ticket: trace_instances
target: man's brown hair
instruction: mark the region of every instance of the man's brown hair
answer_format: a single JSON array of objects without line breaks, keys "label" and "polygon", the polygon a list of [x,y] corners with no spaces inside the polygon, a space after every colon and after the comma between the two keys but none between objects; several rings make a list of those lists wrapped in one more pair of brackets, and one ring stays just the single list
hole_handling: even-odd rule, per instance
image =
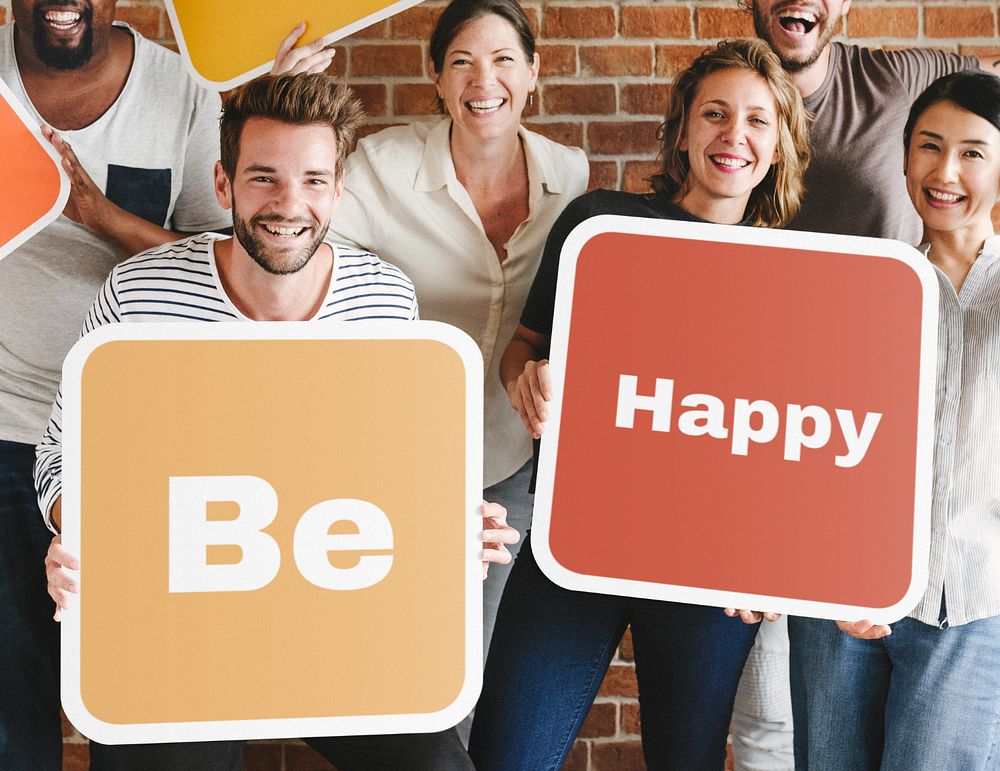
[{"label": "man's brown hair", "polygon": [[342,175],[344,160],[353,148],[357,131],[365,116],[360,103],[349,88],[336,82],[335,78],[324,73],[288,75],[267,75],[256,78],[234,90],[225,101],[220,125],[221,145],[221,164],[227,176],[234,179],[243,124],[250,118],[268,118],[294,125],[328,125],[334,133],[337,147],[336,174],[338,178]]}]

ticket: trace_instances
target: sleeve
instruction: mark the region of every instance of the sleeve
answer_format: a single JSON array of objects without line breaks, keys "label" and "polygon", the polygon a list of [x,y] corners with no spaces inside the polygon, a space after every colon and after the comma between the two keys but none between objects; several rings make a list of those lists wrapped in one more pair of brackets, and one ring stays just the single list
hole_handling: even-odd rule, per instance
[{"label": "sleeve", "polygon": [[376,253],[381,255],[384,240],[379,222],[385,222],[390,197],[383,182],[374,169],[363,143],[359,143],[358,147],[347,159],[344,166],[345,182],[341,201],[331,221],[327,239]]},{"label": "sleeve", "polygon": [[913,48],[883,52],[911,99],[915,99],[933,82],[942,76],[966,69],[980,69],[977,57],[964,56],[935,49]]},{"label": "sleeve", "polygon": [[171,217],[170,228],[176,231],[193,233],[231,227],[231,216],[218,204],[214,189],[214,165],[220,156],[219,125],[221,106],[219,94],[192,85],[194,104],[190,116],[185,147],[177,150],[183,153],[183,183]]},{"label": "sleeve", "polygon": [[560,257],[563,245],[572,230],[579,224],[597,213],[594,205],[595,193],[589,193],[575,199],[569,204],[556,221],[547,239],[537,273],[531,286],[521,318],[521,324],[535,332],[546,335],[551,335]]},{"label": "sleeve", "polygon": [[[60,385],[50,416],[50,420],[41,441],[36,448],[36,460],[34,466],[34,477],[38,503],[46,526],[54,533],[58,532],[51,520],[51,509],[54,502],[61,494],[62,458],[62,389]],[[82,332],[81,337],[100,326],[121,321],[120,308],[115,288],[117,267],[105,282],[87,315]]]}]

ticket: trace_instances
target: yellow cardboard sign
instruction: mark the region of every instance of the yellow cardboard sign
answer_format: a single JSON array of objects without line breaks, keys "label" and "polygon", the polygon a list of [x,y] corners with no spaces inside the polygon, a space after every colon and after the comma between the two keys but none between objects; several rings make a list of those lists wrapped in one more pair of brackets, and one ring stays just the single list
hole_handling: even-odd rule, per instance
[{"label": "yellow cardboard sign", "polygon": [[259,0],[164,0],[183,59],[193,77],[206,88],[227,90],[268,71],[278,46],[292,28],[306,20],[307,27],[300,43],[305,44],[321,37],[329,44],[417,4],[421,0],[298,0],[292,3],[276,3]]},{"label": "yellow cardboard sign", "polygon": [[482,677],[480,523],[482,360],[473,342],[454,328],[433,322],[359,323],[325,326],[303,323],[115,324],[88,335],[70,353],[64,375],[64,541],[81,559],[79,607],[63,617],[63,703],[72,722],[86,735],[103,743],[181,741],[437,731],[457,723],[474,705]]},{"label": "yellow cardboard sign", "polygon": [[42,137],[39,126],[2,80],[0,80],[0,151],[2,158],[0,165],[0,189],[5,191],[0,213],[0,260],[59,216],[69,196],[70,187],[58,155],[49,143]]}]

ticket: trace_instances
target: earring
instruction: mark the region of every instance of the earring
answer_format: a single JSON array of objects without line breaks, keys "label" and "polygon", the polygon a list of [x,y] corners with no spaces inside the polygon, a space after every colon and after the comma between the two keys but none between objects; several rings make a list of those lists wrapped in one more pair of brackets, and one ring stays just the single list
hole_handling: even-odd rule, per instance
[{"label": "earring", "polygon": [[534,92],[529,92],[527,103],[529,107],[533,106],[534,102]]}]

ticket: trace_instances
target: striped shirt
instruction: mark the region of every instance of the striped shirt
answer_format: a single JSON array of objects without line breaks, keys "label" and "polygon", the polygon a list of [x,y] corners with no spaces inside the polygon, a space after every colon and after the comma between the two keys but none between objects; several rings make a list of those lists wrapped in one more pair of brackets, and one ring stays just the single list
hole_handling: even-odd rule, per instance
[{"label": "striped shirt", "polygon": [[934,470],[928,590],[910,616],[938,626],[942,597],[946,599],[947,623],[953,626],[1000,614],[1000,235],[987,240],[982,253],[974,263],[958,294],[944,273],[937,271],[940,286]]},{"label": "striped shirt", "polygon": [[[215,259],[214,242],[224,237],[211,233],[205,233],[143,252],[117,265],[102,287],[85,320],[83,334],[111,323],[182,321],[224,321],[249,320],[231,301],[221,284]],[[400,270],[368,252],[338,245],[333,247],[335,253],[333,274],[325,301],[311,321],[415,320],[419,317],[413,284]],[[35,480],[40,508],[49,527],[53,529],[49,516],[52,504],[61,493],[61,389],[59,390],[44,437],[36,449]]]}]

